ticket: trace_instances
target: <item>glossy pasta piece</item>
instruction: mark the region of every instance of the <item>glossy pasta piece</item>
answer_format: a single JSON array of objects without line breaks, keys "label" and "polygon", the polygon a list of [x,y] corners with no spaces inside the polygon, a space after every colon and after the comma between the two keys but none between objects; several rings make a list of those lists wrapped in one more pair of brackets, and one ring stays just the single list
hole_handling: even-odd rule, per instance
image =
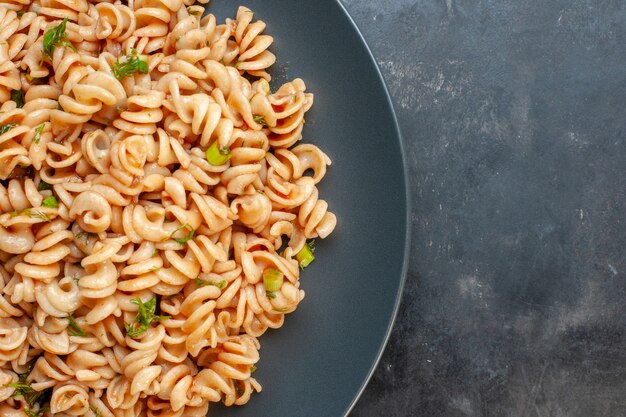
[{"label": "glossy pasta piece", "polygon": [[252,22],[253,16],[253,11],[240,5],[237,14],[236,21],[235,40],[239,49],[239,54],[236,66],[240,71],[245,71],[252,75],[264,78],[268,80],[272,77],[264,70],[273,65],[276,60],[276,56],[267,49],[273,42],[272,36],[262,34],[266,26],[264,22],[260,21]]},{"label": "glossy pasta piece", "polygon": [[23,138],[28,135],[31,129],[21,124],[25,113],[20,109],[8,110],[11,108],[3,106],[4,112],[0,114],[0,126],[4,127],[0,132],[0,179],[6,179],[12,176],[19,176],[18,172],[21,168],[25,168],[31,165],[30,159],[28,157],[28,150],[22,143]]},{"label": "glossy pasta piece", "polygon": [[246,404],[250,395],[253,391],[261,392],[261,387],[251,375],[252,368],[260,358],[258,353],[259,345],[255,338],[248,336],[235,336],[222,344],[219,348],[213,348],[205,350],[198,360],[206,368],[199,372],[195,380],[194,392],[212,402],[224,401],[225,406]]},{"label": "glossy pasta piece", "polygon": [[[6,43],[0,45],[0,101],[3,103],[9,100],[11,95],[11,91],[21,89],[21,84],[19,76],[19,72],[16,66],[11,60],[9,54],[9,45]],[[9,12],[3,16],[1,13],[7,9],[0,9],[0,27],[3,28],[2,32],[6,31],[18,23],[16,19],[17,17],[14,12]],[[0,34],[0,39],[5,39],[8,37],[3,37],[1,32]],[[12,17],[11,21],[8,20]]]},{"label": "glossy pasta piece", "polygon": [[159,390],[157,379],[160,375],[162,371],[161,366],[153,364],[156,359],[165,334],[165,329],[161,324],[155,328],[151,328],[138,339],[134,339],[127,336],[126,342],[128,346],[132,351],[121,360],[120,364],[124,374],[130,382],[130,394],[152,395],[156,394]]},{"label": "glossy pasta piece", "polygon": [[18,321],[12,318],[0,318],[0,362],[8,362],[17,359],[20,355],[23,349],[28,347],[27,346],[26,340],[28,332],[28,326],[22,324]]},{"label": "glossy pasta piece", "polygon": [[293,81],[285,84],[274,93],[269,96],[269,100],[275,113],[276,123],[269,126],[271,133],[269,137],[271,146],[288,148],[294,144],[302,138],[302,132],[304,125],[304,115],[309,110],[313,103],[313,95],[306,92],[306,86],[302,79],[296,79]]},{"label": "glossy pasta piece", "polygon": [[63,85],[63,93],[59,98],[59,105],[61,109],[52,111],[51,119],[55,126],[70,126],[85,123],[105,106],[119,106],[126,97],[126,93],[120,83],[113,75],[110,68],[105,68],[95,71],[82,63],[80,55],[67,47],[57,47],[54,51],[52,62],[55,73],[55,80],[59,85]]},{"label": "glossy pasta piece", "polygon": [[117,4],[113,5],[112,3],[102,2],[95,5],[99,18],[96,27],[96,38],[105,40],[108,39],[122,42],[132,35],[136,27],[136,18],[131,8],[123,4]]}]

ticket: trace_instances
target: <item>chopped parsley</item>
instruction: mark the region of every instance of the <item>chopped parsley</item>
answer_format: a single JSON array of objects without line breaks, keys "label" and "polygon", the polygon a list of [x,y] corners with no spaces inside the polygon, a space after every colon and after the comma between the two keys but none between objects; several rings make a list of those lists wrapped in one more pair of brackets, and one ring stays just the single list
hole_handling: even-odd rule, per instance
[{"label": "chopped parsley", "polygon": [[38,185],[38,190],[40,191],[49,190],[51,189],[51,185],[42,180],[41,179]]},{"label": "chopped parsley", "polygon": [[255,115],[253,118],[256,123],[266,127],[268,126],[266,121],[265,120],[265,116],[261,115]]},{"label": "chopped parsley", "polygon": [[1,125],[0,126],[0,135],[4,134],[6,133],[17,125],[16,123],[7,123],[9,124]]},{"label": "chopped parsley", "polygon": [[45,123],[43,123],[36,128],[35,129],[34,143],[37,144],[38,144],[41,138],[42,133],[45,127]]},{"label": "chopped parsley", "polygon": [[186,245],[187,241],[191,240],[194,236],[195,235],[195,231],[189,224],[185,223],[179,227],[170,234],[170,238],[172,238],[178,231],[183,230],[189,230],[189,231],[188,235],[182,238],[174,239],[176,242],[182,245]]},{"label": "chopped parsley", "polygon": [[119,80],[124,78],[130,76],[135,73],[139,73],[148,74],[148,63],[144,60],[139,57],[137,50],[133,48],[131,49],[131,53],[126,56],[126,60],[124,62],[116,61],[112,68],[113,75]]},{"label": "chopped parsley", "polygon": [[78,239],[84,239],[84,240],[86,244],[89,244],[91,238],[94,238],[98,236],[94,233],[89,233],[82,231],[76,234],[75,233],[75,238]]},{"label": "chopped parsley", "polygon": [[47,214],[35,209],[27,209],[23,210],[23,213],[29,217],[33,218],[37,218],[47,222],[51,222],[52,221],[50,217]]},{"label": "chopped parsley", "polygon": [[12,90],[10,95],[10,99],[15,102],[18,108],[22,108],[24,105],[25,96],[25,92],[24,91],[20,89],[21,90]]},{"label": "chopped parsley", "polygon": [[66,318],[68,319],[69,323],[68,329],[68,333],[72,336],[75,336],[86,337],[88,334],[80,327],[71,314],[69,314]]},{"label": "chopped parsley", "polygon": [[31,385],[31,382],[27,380],[28,374],[29,373],[19,374],[19,379],[17,382],[4,385],[6,387],[15,389],[14,393],[10,396],[14,398],[21,396],[26,401],[25,414],[29,417],[41,417],[48,408],[47,406],[43,406],[43,404],[49,401],[49,396],[52,390],[50,389],[39,391],[34,390]]},{"label": "chopped parsley", "polygon": [[35,410],[35,409],[29,407],[26,409],[24,411],[27,416],[28,417],[43,417],[45,412],[50,410],[48,406],[44,406]]},{"label": "chopped parsley", "polygon": [[69,18],[64,18],[60,24],[53,28],[47,30],[44,35],[43,40],[43,52],[45,56],[51,58],[53,53],[56,46],[69,47],[76,52],[76,49],[67,38],[66,29],[66,25]]},{"label": "chopped parsley", "polygon": [[157,299],[155,296],[145,303],[138,297],[130,302],[138,306],[138,311],[135,319],[133,323],[125,323],[125,328],[128,335],[133,338],[139,337],[143,333],[148,330],[152,323],[170,318],[170,316],[160,315],[155,315]]}]

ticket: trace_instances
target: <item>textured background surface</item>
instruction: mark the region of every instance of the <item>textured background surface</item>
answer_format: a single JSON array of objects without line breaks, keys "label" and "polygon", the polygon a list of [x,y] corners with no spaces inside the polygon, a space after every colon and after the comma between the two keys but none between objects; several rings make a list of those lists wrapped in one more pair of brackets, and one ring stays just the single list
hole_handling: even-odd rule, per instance
[{"label": "textured background surface", "polygon": [[343,0],[372,49],[393,96],[405,141],[413,202],[411,263],[403,303],[389,344],[378,369],[350,417],[411,416],[582,416],[626,416],[626,265],[624,248],[626,244],[626,151],[626,2],[622,0]]}]

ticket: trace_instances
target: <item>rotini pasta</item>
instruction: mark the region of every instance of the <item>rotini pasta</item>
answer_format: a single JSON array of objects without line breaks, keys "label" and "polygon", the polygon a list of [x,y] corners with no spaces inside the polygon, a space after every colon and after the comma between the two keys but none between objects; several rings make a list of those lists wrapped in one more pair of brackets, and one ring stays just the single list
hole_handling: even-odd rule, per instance
[{"label": "rotini pasta", "polygon": [[314,102],[302,79],[296,79],[271,92],[269,69],[277,58],[269,49],[274,41],[250,9],[240,6],[235,17],[219,24],[213,14],[204,14],[203,0],[137,0],[126,2],[118,0],[0,0],[0,415],[10,417],[128,417],[205,416],[211,403],[222,402],[227,406],[245,404],[261,387],[253,375],[260,358],[258,336],[282,326],[286,315],[295,311],[306,293],[300,288],[300,271],[314,259],[312,239],[328,237],[338,221],[316,189],[332,160],[315,145],[301,143],[305,114]]}]

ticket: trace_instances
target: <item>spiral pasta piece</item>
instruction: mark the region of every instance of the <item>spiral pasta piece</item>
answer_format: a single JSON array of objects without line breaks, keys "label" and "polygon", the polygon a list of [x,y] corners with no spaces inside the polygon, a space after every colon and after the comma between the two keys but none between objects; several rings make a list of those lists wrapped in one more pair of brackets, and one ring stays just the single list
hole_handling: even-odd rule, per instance
[{"label": "spiral pasta piece", "polygon": [[[58,218],[48,224],[44,225],[36,236],[36,242],[29,253],[25,255],[23,261],[15,265],[15,271],[22,276],[45,282],[45,289],[40,289],[38,303],[42,306],[46,305],[48,314],[56,315],[63,314],[58,309],[63,302],[69,302],[69,306],[79,303],[76,299],[77,293],[66,286],[72,286],[70,282],[50,282],[61,273],[62,260],[71,253],[67,243],[73,239],[73,234],[66,229],[69,223]],[[72,292],[76,294],[72,296],[68,295]],[[29,213],[35,212],[34,208]],[[75,299],[70,302],[70,298]]]},{"label": "spiral pasta piece", "polygon": [[274,147],[287,148],[291,146],[301,139],[305,120],[304,115],[309,110],[313,103],[313,95],[306,92],[306,87],[304,81],[300,79],[296,79],[293,81],[285,84],[273,94],[268,95],[268,99],[273,111],[273,116],[276,122],[269,125],[270,135],[269,134],[270,145]]},{"label": "spiral pasta piece", "polygon": [[25,345],[27,335],[28,331],[28,327],[22,325],[17,321],[11,318],[0,318],[0,362],[7,362],[17,359]]},{"label": "spiral pasta piece", "polygon": [[[15,174],[16,170],[21,167],[27,167],[31,165],[27,149],[22,143],[22,139],[31,131],[28,127],[21,125],[24,115],[23,110],[18,109],[4,111],[0,116],[0,126],[2,126],[2,130],[0,130],[0,179],[6,179]],[[11,107],[5,107],[6,103],[0,108],[6,109]]]},{"label": "spiral pasta piece", "polygon": [[85,414],[89,408],[88,392],[82,387],[76,384],[69,384],[54,388],[50,402],[50,411],[55,414],[60,413],[64,413],[68,415],[80,416]]},{"label": "spiral pasta piece", "polygon": [[136,19],[132,9],[124,4],[113,4],[104,2],[95,5],[99,17],[96,28],[96,37],[103,40],[110,39],[118,42],[122,42],[132,35],[136,27]]},{"label": "spiral pasta piece", "polygon": [[[21,84],[18,70],[16,66],[9,57],[9,45],[5,43],[0,45],[0,101],[5,102],[10,99],[11,90],[20,90]],[[9,11],[3,8],[0,12],[5,12],[4,16],[0,15],[0,27],[2,27],[4,32],[17,24],[15,12]],[[7,39],[9,36],[2,36],[5,34],[0,32],[0,39]]]},{"label": "spiral pasta piece", "polygon": [[[53,111],[51,117],[54,124],[60,126],[68,125],[70,126],[85,123],[105,106],[118,106],[126,97],[126,93],[122,85],[113,75],[110,68],[106,68],[95,70],[89,66],[85,66],[81,61],[80,55],[67,47],[55,49],[52,63],[55,74],[55,80],[59,85],[63,85],[63,92],[58,101],[62,110]],[[100,63],[105,61],[101,58]]]},{"label": "spiral pasta piece", "polygon": [[151,395],[158,392],[158,386],[157,379],[162,371],[161,367],[153,364],[156,359],[165,334],[165,329],[162,325],[157,327],[150,329],[138,340],[127,338],[127,344],[133,351],[122,359],[120,364],[126,377],[130,380],[130,394],[135,395],[141,393],[145,395]]},{"label": "spiral pasta piece", "polygon": [[225,405],[240,404],[245,404],[253,391],[261,392],[261,387],[251,375],[251,369],[259,359],[258,350],[258,341],[254,338],[247,336],[237,336],[223,343],[219,348],[207,349],[199,359],[201,364],[209,365],[197,375],[194,390],[200,396],[212,402],[223,401]]},{"label": "spiral pasta piece", "polygon": [[267,50],[273,41],[273,37],[266,35],[261,35],[266,26],[264,22],[260,21],[252,22],[254,12],[246,7],[240,6],[237,12],[235,36],[235,40],[237,44],[239,56],[235,67],[241,71],[245,71],[254,76],[261,77],[269,80],[271,76],[264,70],[273,65],[276,60],[276,56]]},{"label": "spiral pasta piece", "polygon": [[110,239],[103,242],[97,242],[94,248],[94,252],[82,259],[81,264],[85,270],[86,274],[80,278],[78,283],[80,288],[81,295],[88,298],[103,298],[113,294],[117,287],[117,271],[113,263],[110,258],[120,250],[122,245],[120,242]]}]

